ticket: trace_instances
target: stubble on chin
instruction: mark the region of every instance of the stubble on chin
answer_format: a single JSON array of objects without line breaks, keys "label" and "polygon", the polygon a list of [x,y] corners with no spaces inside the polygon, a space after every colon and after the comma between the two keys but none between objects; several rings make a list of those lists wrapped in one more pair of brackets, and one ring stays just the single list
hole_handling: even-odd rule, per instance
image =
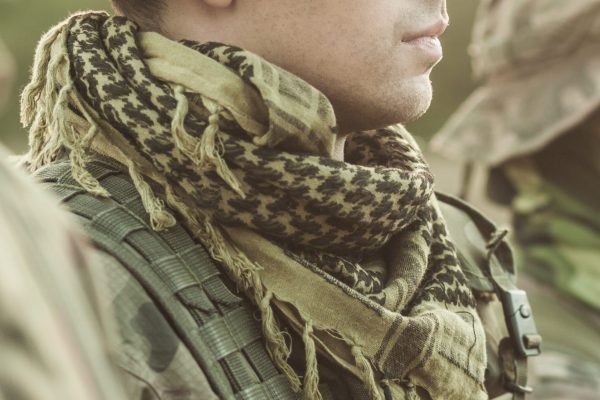
[{"label": "stubble on chin", "polygon": [[328,97],[332,102],[341,133],[345,133],[377,129],[396,124],[403,124],[415,121],[424,115],[429,108],[432,100],[432,85],[428,75],[423,75],[418,77],[383,85],[379,82],[369,85],[346,85],[342,95]]},{"label": "stubble on chin", "polygon": [[431,105],[433,92],[432,84],[429,78],[429,74],[424,75],[405,80],[389,86],[389,91],[386,96],[389,100],[385,107],[390,113],[390,119],[394,118],[396,123],[407,123],[415,121],[424,115]]},{"label": "stubble on chin", "polygon": [[419,79],[406,81],[399,84],[395,87],[390,87],[387,92],[375,106],[377,109],[373,114],[378,116],[379,121],[373,121],[374,124],[381,126],[387,126],[395,124],[404,124],[412,122],[422,117],[428,110],[432,101],[432,86],[428,77],[420,77]]}]

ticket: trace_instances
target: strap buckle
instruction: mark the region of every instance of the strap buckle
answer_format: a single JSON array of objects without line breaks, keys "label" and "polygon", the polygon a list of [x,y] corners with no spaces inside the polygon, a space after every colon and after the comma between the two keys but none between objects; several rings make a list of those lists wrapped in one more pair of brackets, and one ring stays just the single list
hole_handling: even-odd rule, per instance
[{"label": "strap buckle", "polygon": [[502,303],[504,311],[506,324],[517,352],[520,356],[525,357],[538,356],[541,352],[541,348],[542,338],[537,329],[530,304],[526,292],[519,289],[510,289],[500,291],[500,299]]},{"label": "strap buckle", "polygon": [[493,233],[487,245],[488,251],[488,256],[489,276],[493,282],[502,304],[506,324],[517,354],[523,357],[529,357],[541,354],[541,348],[542,338],[537,329],[533,316],[532,309],[525,291],[517,288],[513,282],[506,278],[506,274],[500,273],[494,275],[494,270],[499,270],[497,263],[493,256],[504,241],[508,233],[507,229],[500,229]]}]

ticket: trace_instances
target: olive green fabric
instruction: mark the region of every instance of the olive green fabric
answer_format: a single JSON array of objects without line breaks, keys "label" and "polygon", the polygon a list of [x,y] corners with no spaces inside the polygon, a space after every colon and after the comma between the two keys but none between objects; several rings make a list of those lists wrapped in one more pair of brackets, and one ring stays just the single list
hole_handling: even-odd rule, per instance
[{"label": "olive green fabric", "polygon": [[127,399],[119,377],[107,351],[112,344],[107,334],[111,325],[98,303],[101,291],[97,284],[93,268],[89,267],[95,259],[88,257],[93,251],[66,212],[59,208],[58,201],[34,185],[24,173],[9,166],[6,160],[7,153],[0,147],[0,269],[0,400],[70,400]]},{"label": "olive green fabric", "polygon": [[79,221],[102,254],[101,281],[108,289],[104,297],[105,306],[113,310],[118,323],[120,342],[115,350],[120,365],[129,375],[130,399],[140,399],[151,395],[161,399],[177,399],[183,396],[193,399],[234,399],[253,400],[266,399],[283,400],[296,398],[284,376],[277,372],[265,349],[259,325],[253,316],[256,311],[249,303],[231,292],[222,280],[228,280],[217,268],[204,248],[196,243],[180,224],[160,234],[153,231],[139,195],[129,178],[125,167],[113,161],[98,157],[89,166],[89,170],[111,194],[111,200],[102,201],[89,194],[72,178],[69,161],[56,162],[37,171],[36,178],[58,195],[70,211],[80,217]]},{"label": "olive green fabric", "polygon": [[[30,127],[30,160],[34,169],[49,163],[68,148],[74,178],[91,193],[105,197],[110,194],[86,168],[89,149],[95,149],[125,163],[155,229],[161,231],[177,224],[173,213],[165,207],[165,199],[197,240],[201,241],[260,310],[262,330],[274,362],[288,377],[295,391],[300,389],[299,373],[305,375],[302,383],[305,399],[319,399],[319,360],[323,357],[363,385],[366,398],[381,399],[386,386],[400,399],[417,396],[422,388],[434,399],[487,398],[483,385],[485,365],[485,338],[471,294],[435,199],[430,171],[413,139],[401,126],[352,134],[347,143],[345,163],[330,158],[337,129],[332,106],[322,93],[299,78],[242,49],[217,43],[176,43],[154,33],[139,33],[136,25],[124,18],[91,13],[73,16],[49,32],[39,44],[32,80],[23,93],[22,121]],[[304,350],[306,365],[294,371],[286,361],[290,349],[274,312],[296,331],[291,344]],[[161,195],[147,183],[149,178],[159,185]]]}]

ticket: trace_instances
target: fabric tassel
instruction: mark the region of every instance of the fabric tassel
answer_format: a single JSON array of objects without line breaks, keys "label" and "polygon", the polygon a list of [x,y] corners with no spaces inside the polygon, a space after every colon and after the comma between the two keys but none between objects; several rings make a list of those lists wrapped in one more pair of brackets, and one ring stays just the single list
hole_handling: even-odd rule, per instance
[{"label": "fabric tassel", "polygon": [[32,75],[31,80],[25,87],[21,96],[21,112],[20,116],[22,125],[26,127],[31,125],[35,119],[42,95],[48,83],[48,73],[50,69],[51,53],[52,46],[60,35],[64,35],[64,28],[68,21],[54,27],[42,37],[38,44],[35,52],[35,56],[32,68]]},{"label": "fabric tassel", "polygon": [[205,217],[198,217],[184,202],[180,201],[178,197],[171,186],[166,186],[167,203],[182,215],[185,215],[192,224],[191,231],[198,240],[206,246],[212,258],[221,263],[226,269],[230,276],[259,308],[261,315],[261,326],[269,354],[274,363],[287,378],[293,391],[300,392],[301,388],[301,381],[297,374],[287,361],[291,352],[285,340],[284,334],[279,327],[274,315],[271,303],[273,299],[273,293],[269,291],[265,292],[259,274],[260,267],[251,261],[243,254],[236,250],[232,251],[228,250],[231,245],[226,244],[226,239],[221,231]]},{"label": "fabric tassel", "polygon": [[71,127],[72,136],[70,141],[66,136],[64,142],[71,150],[70,157],[74,178],[89,192],[98,196],[105,197],[109,197],[110,195],[107,190],[103,188],[97,179],[93,177],[91,173],[87,169],[88,156],[86,153],[99,131],[98,125],[96,123],[87,112],[83,111],[84,116],[89,124],[89,128],[85,135],[81,138],[77,137],[75,129]]},{"label": "fabric tassel", "polygon": [[210,100],[203,98],[203,102],[205,106],[210,113],[208,120],[208,125],[202,134],[200,140],[190,135],[185,128],[185,119],[189,110],[189,102],[182,86],[178,85],[174,88],[174,95],[177,101],[177,105],[171,126],[172,133],[178,146],[184,154],[188,157],[197,165],[203,166],[210,163],[214,166],[218,174],[240,197],[245,198],[239,182],[233,173],[229,168],[223,158],[224,148],[218,136],[220,131],[219,124],[220,116],[225,110],[220,106]]},{"label": "fabric tassel", "polygon": [[[37,140],[45,142],[37,162],[47,163],[53,161],[57,156],[63,146],[71,151],[69,157],[72,164],[73,177],[86,191],[101,197],[109,197],[109,194],[91,174],[86,168],[87,160],[86,150],[97,133],[98,129],[96,124],[88,118],[90,125],[88,132],[81,138],[73,127],[67,123],[66,113],[69,107],[69,96],[74,93],[73,84],[69,75],[69,62],[66,47],[64,47],[60,56],[50,62],[48,69],[48,74],[44,90],[45,98],[42,102],[42,111],[45,115],[44,120],[51,120],[50,127],[40,126],[44,131],[35,132],[34,135],[41,136]],[[63,87],[58,89],[58,83],[61,78],[66,81]],[[55,39],[63,41],[66,39],[64,33]],[[42,138],[47,128],[46,139]],[[58,91],[58,96],[54,95]]]},{"label": "fabric tassel", "polygon": [[[68,125],[65,114],[68,109],[69,97],[74,91],[69,72],[69,65],[68,52],[66,46],[67,27],[70,23],[70,19],[63,23],[58,25],[43,36],[38,45],[34,62],[31,81],[24,90],[21,99],[21,122],[26,127],[30,127],[29,137],[30,147],[29,160],[32,169],[36,169],[42,165],[54,161],[63,146],[70,150],[70,159],[72,163],[73,176],[88,192],[103,197],[110,195],[86,169],[87,158],[85,152],[98,131],[96,124],[88,120],[91,124],[89,130],[83,138],[79,138],[73,127]],[[57,42],[60,46],[60,51],[52,59],[52,49]],[[58,87],[61,80],[65,80],[62,87]]]},{"label": "fabric tassel", "polygon": [[[56,149],[50,149],[49,154],[57,153],[61,145],[63,145],[70,150],[69,156],[72,168],[73,176],[78,183],[88,192],[101,197],[109,197],[110,195],[91,174],[86,168],[87,164],[87,160],[86,149],[89,148],[91,142],[98,132],[98,127],[93,121],[87,133],[81,139],[73,127],[67,124],[64,112],[68,107],[68,98],[69,94],[72,89],[72,84],[70,83],[61,89],[58,100],[54,108],[53,114],[55,119],[51,131],[53,138],[60,138],[60,141],[56,141],[56,145],[51,145],[51,147],[56,146]],[[48,162],[52,160],[44,160]]]},{"label": "fabric tassel", "polygon": [[64,112],[58,108],[68,102],[68,94],[71,89],[69,82],[60,89],[58,82],[60,78],[61,69],[65,68],[68,72],[68,59],[66,46],[61,46],[61,53],[51,58],[52,48],[55,42],[65,42],[67,33],[57,29],[44,37],[40,43],[32,71],[32,82],[24,89],[21,101],[21,120],[24,126],[29,128],[30,160],[32,169],[36,169],[56,156],[61,146],[59,132],[64,129],[64,119],[60,119]]},{"label": "fabric tassel", "polygon": [[368,360],[364,355],[360,347],[356,346],[352,346],[352,355],[354,356],[356,364],[362,376],[363,383],[365,384],[368,390],[370,399],[373,400],[383,400],[380,392],[379,387],[375,380],[373,370]]},{"label": "fabric tassel", "polygon": [[149,213],[152,228],[156,231],[161,231],[167,229],[176,225],[176,218],[167,210],[163,201],[155,196],[149,184],[145,181],[143,176],[137,170],[135,165],[132,161],[128,161],[129,173],[133,181],[135,186],[141,197],[145,210]]},{"label": "fabric tassel", "polygon": [[[74,145],[77,143],[75,137],[69,157],[71,162],[73,176],[78,183],[80,183],[83,188],[90,193],[102,197],[110,197],[110,195],[106,189],[102,187],[97,179],[93,177],[91,173],[87,169],[87,157],[85,150],[84,143],[92,138],[96,134],[97,128],[93,125],[86,136],[82,140],[82,145],[80,146]],[[75,136],[74,128],[70,128],[73,130],[73,136]]]},{"label": "fabric tassel", "polygon": [[273,297],[273,293],[268,291],[263,298],[259,305],[261,313],[262,325],[267,344],[267,348],[276,365],[287,378],[294,392],[299,392],[301,388],[300,380],[297,374],[287,361],[290,354],[290,350],[286,342],[283,334],[279,328],[274,316],[271,304]]},{"label": "fabric tassel", "polygon": [[304,400],[321,400],[323,399],[318,387],[319,383],[319,379],[317,359],[316,348],[314,340],[312,337],[313,331],[312,321],[306,321],[303,336],[303,340],[305,348],[306,370],[303,382],[304,390]]}]

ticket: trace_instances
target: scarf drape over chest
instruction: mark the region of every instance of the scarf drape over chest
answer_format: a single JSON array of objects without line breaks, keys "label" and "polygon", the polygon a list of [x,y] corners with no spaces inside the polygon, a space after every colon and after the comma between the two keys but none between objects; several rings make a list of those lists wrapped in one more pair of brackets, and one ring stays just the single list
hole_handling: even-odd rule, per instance
[{"label": "scarf drape over chest", "polygon": [[[242,49],[218,43],[174,42],[156,33],[140,33],[135,24],[122,17],[109,17],[99,12],[75,15],[49,32],[39,44],[31,82],[23,93],[22,120],[30,129],[30,161],[33,169],[46,164],[68,149],[75,178],[89,191],[102,196],[107,192],[86,172],[86,161],[94,151],[114,158],[127,166],[156,230],[167,229],[175,223],[175,216],[202,242],[261,311],[263,330],[271,356],[297,390],[302,387],[305,398],[318,398],[318,366],[323,359],[363,381],[371,398],[382,398],[384,385],[398,398],[412,398],[415,385],[426,390],[433,399],[484,399],[485,348],[483,330],[433,194],[433,179],[418,147],[401,126],[349,135],[344,162],[331,159],[337,129],[332,107],[323,94],[299,78]],[[288,365],[289,345],[279,326],[282,322],[296,333],[292,341],[302,341],[307,365],[296,371]]]}]

